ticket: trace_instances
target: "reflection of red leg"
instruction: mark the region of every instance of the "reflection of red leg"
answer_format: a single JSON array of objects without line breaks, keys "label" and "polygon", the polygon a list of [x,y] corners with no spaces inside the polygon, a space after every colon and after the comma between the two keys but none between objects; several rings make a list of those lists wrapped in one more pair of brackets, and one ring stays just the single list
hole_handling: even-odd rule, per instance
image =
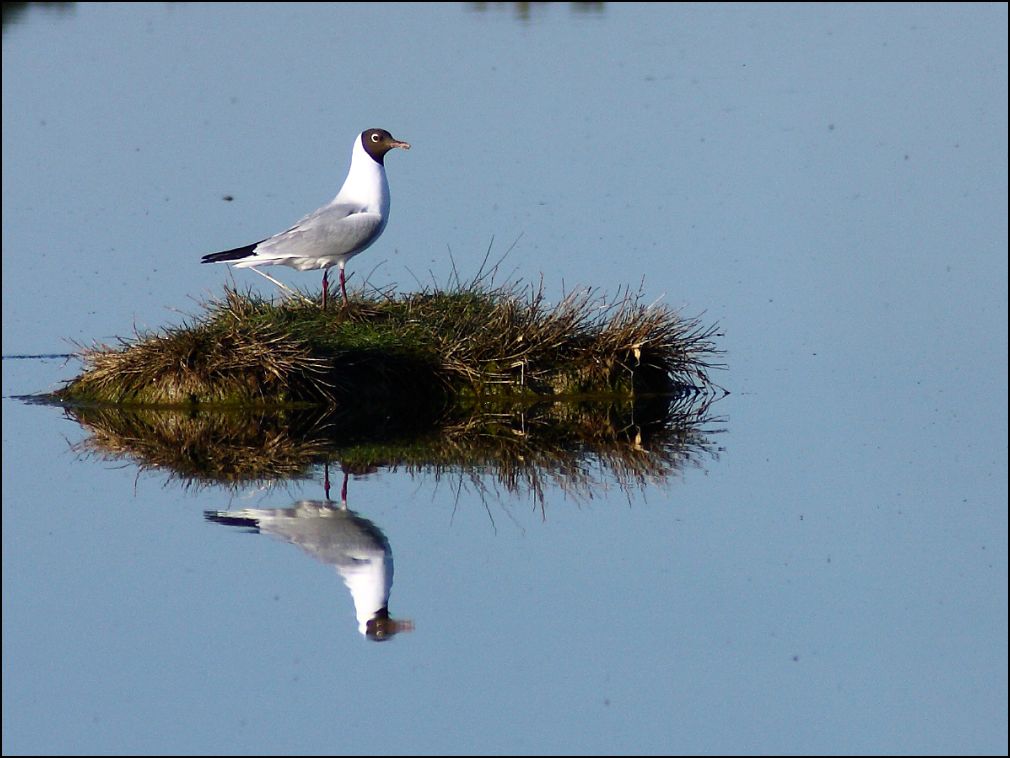
[{"label": "reflection of red leg", "polygon": [[322,285],[322,308],[325,309],[327,304],[328,284],[328,269],[324,270]]},{"label": "reflection of red leg", "polygon": [[330,500],[330,483],[328,467],[328,461],[324,465],[324,492],[326,500]]},{"label": "reflection of red leg", "polygon": [[347,472],[344,472],[342,485],[341,492],[341,500],[342,504],[346,506],[347,496],[348,474]]}]

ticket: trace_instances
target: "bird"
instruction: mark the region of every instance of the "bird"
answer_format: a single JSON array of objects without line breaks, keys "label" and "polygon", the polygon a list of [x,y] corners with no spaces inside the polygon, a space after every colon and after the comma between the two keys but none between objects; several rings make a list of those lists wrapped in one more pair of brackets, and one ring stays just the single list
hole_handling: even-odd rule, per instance
[{"label": "bird", "polygon": [[301,271],[323,268],[322,295],[322,309],[326,308],[328,292],[328,270],[335,265],[339,267],[339,280],[344,306],[348,305],[344,268],[347,261],[373,244],[385,229],[389,217],[390,195],[384,164],[385,155],[394,148],[410,149],[410,144],[396,139],[385,129],[372,128],[362,132],[355,138],[352,148],[350,168],[341,188],[332,201],[305,216],[284,231],[255,243],[203,256],[201,263],[228,262],[239,268],[250,268],[284,289],[289,289],[275,279],[257,269],[258,265],[285,265]]}]

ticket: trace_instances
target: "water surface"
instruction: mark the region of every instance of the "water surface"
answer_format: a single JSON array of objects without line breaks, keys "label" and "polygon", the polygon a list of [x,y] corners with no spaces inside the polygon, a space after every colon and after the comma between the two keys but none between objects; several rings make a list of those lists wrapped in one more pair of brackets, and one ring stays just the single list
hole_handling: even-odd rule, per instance
[{"label": "water surface", "polygon": [[[308,5],[36,5],[3,20],[3,743],[4,753],[366,753],[519,753],[1005,753],[1007,749],[1007,18],[1005,5],[773,6],[620,4]],[[327,498],[319,467],[293,480],[235,487],[186,485],[169,471],[81,453],[89,433],[59,409],[25,404],[13,396],[50,390],[74,375],[78,363],[6,356],[53,354],[182,321],[232,278],[226,267],[200,266],[200,255],[271,235],[337,192],[355,133],[378,125],[414,146],[387,161],[393,213],[381,241],[349,265],[352,281],[408,289],[475,272],[487,248],[510,253],[503,267],[557,297],[576,286],[631,287],[721,326],[727,370],[715,378],[733,393],[716,404],[715,452],[665,478],[624,487],[605,470],[581,494],[549,482],[541,498],[464,475],[391,467],[349,473],[347,506],[384,534],[395,564],[389,612],[414,621],[414,630],[377,645],[360,634],[354,599],[340,572],[287,543],[207,521],[204,512],[286,508]],[[315,274],[278,271],[287,284],[318,288]],[[270,292],[251,272],[235,272],[235,283]]]}]

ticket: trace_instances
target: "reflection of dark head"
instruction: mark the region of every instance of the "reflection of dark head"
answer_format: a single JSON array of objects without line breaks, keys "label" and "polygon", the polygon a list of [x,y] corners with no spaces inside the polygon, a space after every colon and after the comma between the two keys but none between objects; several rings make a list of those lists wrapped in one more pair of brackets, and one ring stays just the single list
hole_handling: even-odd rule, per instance
[{"label": "reflection of dark head", "polygon": [[413,631],[414,627],[413,622],[409,620],[396,620],[389,617],[388,609],[384,607],[373,618],[368,620],[365,633],[368,639],[379,642],[388,640],[401,632]]}]

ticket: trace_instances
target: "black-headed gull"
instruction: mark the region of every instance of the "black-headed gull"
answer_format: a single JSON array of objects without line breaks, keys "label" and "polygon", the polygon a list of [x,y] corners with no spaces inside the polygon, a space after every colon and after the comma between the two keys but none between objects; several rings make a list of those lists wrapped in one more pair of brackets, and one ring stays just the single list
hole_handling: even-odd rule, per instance
[{"label": "black-headed gull", "polygon": [[384,165],[384,155],[394,148],[410,149],[410,144],[396,139],[385,129],[368,129],[355,138],[348,174],[339,192],[331,202],[307,215],[285,231],[253,244],[203,256],[202,263],[229,262],[238,267],[248,267],[286,289],[281,283],[257,269],[258,265],[285,265],[300,270],[323,269],[322,308],[326,307],[328,291],[328,270],[335,265],[339,267],[341,292],[345,306],[348,301],[346,292],[344,268],[347,261],[373,244],[383,231],[388,221],[390,202],[389,188]]}]

